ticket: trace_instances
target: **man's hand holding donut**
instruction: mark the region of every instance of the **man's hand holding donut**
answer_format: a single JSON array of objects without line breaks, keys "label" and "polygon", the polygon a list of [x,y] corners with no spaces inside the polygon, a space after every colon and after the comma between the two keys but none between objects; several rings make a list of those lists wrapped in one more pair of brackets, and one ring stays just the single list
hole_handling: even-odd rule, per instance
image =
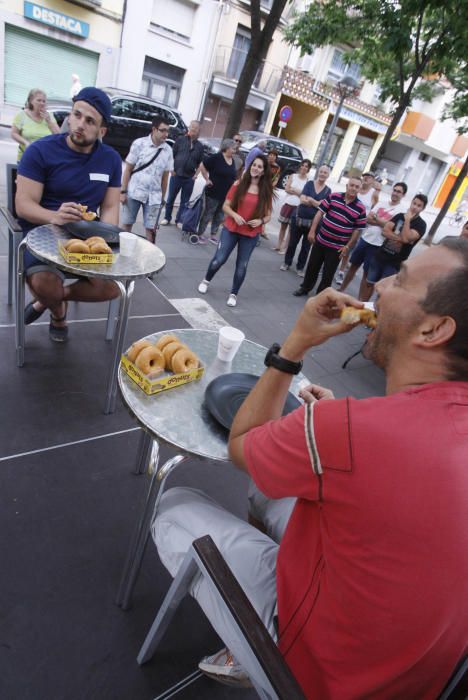
[{"label": "man's hand holding donut", "polygon": [[307,301],[290,334],[282,346],[281,354],[292,360],[301,360],[309,348],[322,344],[331,337],[351,330],[357,324],[348,324],[340,319],[341,310],[348,305],[359,309],[364,307],[363,303],[346,294],[340,292],[332,288],[328,288]]},{"label": "man's hand holding donut", "polygon": [[57,211],[51,212],[51,223],[57,225],[63,225],[69,222],[82,220],[82,210],[79,204],[71,202],[66,202],[68,203],[63,203]]}]

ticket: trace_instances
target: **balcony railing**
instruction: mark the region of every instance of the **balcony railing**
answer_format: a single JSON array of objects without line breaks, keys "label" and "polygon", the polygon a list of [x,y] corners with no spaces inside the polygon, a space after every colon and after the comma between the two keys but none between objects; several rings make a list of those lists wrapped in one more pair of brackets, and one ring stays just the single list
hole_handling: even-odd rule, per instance
[{"label": "balcony railing", "polygon": [[[247,51],[233,47],[223,46],[219,46],[216,51],[213,75],[237,82],[241,74],[247,55]],[[255,77],[252,87],[262,93],[272,96],[278,92],[282,76],[282,68],[267,61],[263,61]]]}]

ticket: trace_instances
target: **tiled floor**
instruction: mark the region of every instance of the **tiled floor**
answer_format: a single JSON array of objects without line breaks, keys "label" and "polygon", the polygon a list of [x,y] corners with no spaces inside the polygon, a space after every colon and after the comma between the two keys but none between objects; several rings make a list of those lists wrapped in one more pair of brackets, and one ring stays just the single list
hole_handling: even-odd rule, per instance
[{"label": "tiled floor", "polygon": [[[217,649],[219,642],[193,600],[185,600],[153,661],[141,669],[135,662],[136,655],[170,580],[150,546],[135,591],[133,608],[125,613],[113,604],[127,545],[147,485],[146,477],[131,474],[140,430],[119,399],[115,414],[106,417],[102,412],[110,345],[104,339],[106,305],[75,304],[70,310],[70,342],[64,347],[53,346],[47,336],[47,319],[26,329],[26,364],[20,369],[15,366],[14,331],[11,309],[6,306],[6,232],[2,228],[0,242],[0,339],[3,355],[0,371],[2,398],[0,405],[0,641],[0,698],[10,700],[149,700],[158,697],[251,699],[252,691],[235,691],[198,676],[187,688],[173,686],[196,670],[198,658]],[[280,272],[281,257],[270,250],[270,242],[264,240],[254,253],[236,309],[226,307],[233,265],[230,261],[214,280],[204,301],[230,324],[243,329],[248,338],[267,346],[285,337],[304,301],[291,296],[300,281],[293,272]],[[157,330],[188,326],[183,314],[193,321],[194,301],[170,303],[170,299],[197,299],[196,289],[215,247],[185,244],[178,230],[170,226],[160,232],[159,243],[169,260],[154,284],[143,280],[136,285],[126,343]],[[360,356],[354,359],[347,370],[340,369],[345,359],[360,347],[365,331],[356,330],[310,352],[303,369],[309,378],[333,389],[339,397],[348,394],[363,397],[384,392],[383,374]],[[246,477],[229,465],[220,467],[194,460],[180,466],[170,483],[201,487],[233,511],[245,516]]]}]

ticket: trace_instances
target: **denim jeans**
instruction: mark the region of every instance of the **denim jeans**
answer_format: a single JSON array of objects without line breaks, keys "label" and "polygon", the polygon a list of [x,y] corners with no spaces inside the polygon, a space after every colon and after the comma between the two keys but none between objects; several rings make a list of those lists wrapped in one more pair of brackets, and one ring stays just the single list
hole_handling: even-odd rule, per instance
[{"label": "denim jeans", "polygon": [[310,249],[310,244],[307,237],[308,236],[309,228],[297,226],[296,217],[292,217],[290,224],[290,238],[284,261],[286,265],[291,266],[292,264],[296,249],[302,239],[301,247],[296,266],[298,270],[303,270],[306,263],[308,254]]},{"label": "denim jeans", "polygon": [[214,256],[209,265],[205,278],[209,282],[227,260],[236,246],[238,246],[236,264],[231,293],[237,295],[245,277],[249,260],[259,238],[259,234],[251,237],[229,231],[226,227],[222,227],[220,239]]},{"label": "denim jeans", "polygon": [[205,207],[199,223],[198,232],[199,235],[203,235],[209,222],[211,221],[211,236],[216,236],[219,227],[224,218],[224,214],[222,208],[225,201],[220,201],[211,197],[205,196]]},{"label": "denim jeans", "polygon": [[193,190],[194,185],[194,181],[192,177],[174,175],[170,177],[169,186],[169,191],[165,211],[165,217],[167,221],[171,221],[172,214],[174,203],[177,195],[181,190],[181,197],[179,209],[176,218],[176,223],[178,223],[181,219],[182,214],[185,209]]},{"label": "denim jeans", "polygon": [[374,284],[381,279],[397,274],[400,267],[400,262],[393,263],[379,259],[378,255],[374,255],[367,271],[367,282],[370,284]]}]

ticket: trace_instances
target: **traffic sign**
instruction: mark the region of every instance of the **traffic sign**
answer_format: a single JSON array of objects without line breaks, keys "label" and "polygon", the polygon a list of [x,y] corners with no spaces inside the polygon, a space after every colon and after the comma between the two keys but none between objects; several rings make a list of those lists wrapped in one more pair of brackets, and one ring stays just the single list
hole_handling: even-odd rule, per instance
[{"label": "traffic sign", "polygon": [[279,115],[280,120],[284,122],[288,122],[292,117],[293,111],[291,107],[287,105],[286,105],[281,108]]},{"label": "traffic sign", "polygon": [[285,121],[280,120],[278,123],[279,128],[281,128],[282,129],[287,127],[287,122]]}]

